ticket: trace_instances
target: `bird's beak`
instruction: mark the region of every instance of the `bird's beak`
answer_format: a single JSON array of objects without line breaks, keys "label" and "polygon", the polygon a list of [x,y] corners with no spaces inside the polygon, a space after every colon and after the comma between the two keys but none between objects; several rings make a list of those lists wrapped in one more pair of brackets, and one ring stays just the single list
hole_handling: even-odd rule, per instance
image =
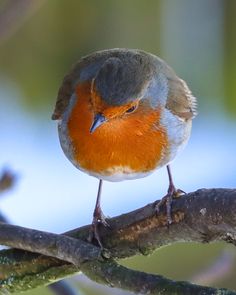
[{"label": "bird's beak", "polygon": [[94,116],[94,120],[92,124],[90,129],[90,133],[92,133],[100,126],[105,122],[107,121],[107,120],[104,115],[103,115],[100,113],[99,113]]}]

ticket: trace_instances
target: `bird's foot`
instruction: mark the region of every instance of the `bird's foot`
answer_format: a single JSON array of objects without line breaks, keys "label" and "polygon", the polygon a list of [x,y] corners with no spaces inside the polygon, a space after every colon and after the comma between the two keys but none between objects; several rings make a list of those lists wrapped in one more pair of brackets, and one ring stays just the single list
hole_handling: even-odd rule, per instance
[{"label": "bird's foot", "polygon": [[91,242],[95,239],[102,250],[104,250],[103,244],[102,244],[99,232],[99,226],[102,225],[105,227],[110,228],[112,228],[106,220],[106,218],[101,209],[100,207],[96,208],[94,212],[93,219],[91,226],[90,231],[88,238],[88,241]]},{"label": "bird's foot", "polygon": [[156,202],[155,206],[155,210],[157,214],[161,211],[160,210],[161,206],[165,205],[166,207],[167,222],[167,226],[169,226],[172,222],[172,218],[171,214],[172,208],[172,203],[174,198],[178,198],[184,194],[186,194],[183,190],[179,189],[176,189],[174,185],[172,184],[170,184],[166,195],[159,201]]}]

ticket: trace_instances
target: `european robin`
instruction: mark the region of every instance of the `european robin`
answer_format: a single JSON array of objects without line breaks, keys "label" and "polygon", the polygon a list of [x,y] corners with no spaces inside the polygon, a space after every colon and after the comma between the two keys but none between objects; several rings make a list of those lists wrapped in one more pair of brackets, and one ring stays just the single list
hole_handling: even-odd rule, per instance
[{"label": "european robin", "polygon": [[188,141],[191,130],[192,120],[196,114],[196,101],[186,83],[176,75],[174,71],[162,60],[154,55],[140,50],[126,49],[111,49],[93,53],[80,59],[65,77],[59,90],[55,108],[52,119],[58,120],[58,127],[61,146],[68,159],[80,170],[99,179],[99,185],[96,203],[94,211],[91,231],[93,236],[102,248],[98,230],[99,223],[108,226],[100,206],[101,189],[103,180],[112,181],[120,181],[141,178],[146,176],[163,166],[167,165],[169,184],[168,192],[156,208],[158,212],[160,204],[167,203],[167,221],[171,224],[171,200],[177,193],[171,177],[169,164]]}]

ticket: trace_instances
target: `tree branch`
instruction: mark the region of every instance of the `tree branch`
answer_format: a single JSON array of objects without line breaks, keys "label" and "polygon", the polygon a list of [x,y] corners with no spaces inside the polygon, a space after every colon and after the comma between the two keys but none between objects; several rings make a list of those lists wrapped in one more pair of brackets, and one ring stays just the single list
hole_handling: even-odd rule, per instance
[{"label": "tree branch", "polygon": [[0,240],[3,245],[25,250],[54,257],[55,258],[66,261],[73,264],[78,267],[85,261],[91,261],[96,259],[101,260],[101,252],[100,248],[94,246],[79,239],[72,238],[67,236],[44,232],[3,223],[0,223]]},{"label": "tree branch", "polygon": [[[109,252],[105,253],[111,255],[112,259],[102,259],[100,251],[98,247],[85,242],[88,235],[89,225],[60,235],[41,232],[8,225],[0,224],[0,243],[55,257],[52,258],[14,249],[0,251],[0,287],[12,291],[20,291],[40,285],[46,284],[81,270],[95,281],[140,293],[159,294],[236,294],[226,290],[197,286],[184,282],[174,282],[159,276],[147,274],[131,270],[117,264],[113,259],[118,259],[129,257],[140,253],[145,255],[164,245],[180,241],[210,242],[215,241],[224,241],[236,244],[236,190],[230,189],[202,189],[179,198],[173,202],[173,224],[167,229],[166,214],[162,209],[158,217],[155,213],[153,203],[132,212],[113,218],[109,222],[113,230],[101,228],[101,237],[104,245]],[[54,259],[56,257],[65,261]]]}]

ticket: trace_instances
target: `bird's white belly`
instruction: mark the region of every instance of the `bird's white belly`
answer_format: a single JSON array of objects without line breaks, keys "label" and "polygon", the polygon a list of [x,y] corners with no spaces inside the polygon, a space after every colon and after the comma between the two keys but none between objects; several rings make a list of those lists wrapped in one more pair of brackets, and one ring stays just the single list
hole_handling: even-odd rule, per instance
[{"label": "bird's white belly", "polygon": [[117,182],[125,180],[131,180],[145,177],[149,175],[155,171],[155,170],[150,171],[141,173],[141,172],[138,173],[134,171],[130,168],[128,167],[118,166],[114,166],[109,169],[110,174],[104,174],[87,171],[80,168],[79,169],[88,174],[97,178],[108,181],[113,182]]},{"label": "bird's white belly", "polygon": [[169,145],[168,149],[166,151],[162,161],[163,162],[161,166],[165,165],[172,161],[180,151],[182,151],[186,145],[189,139],[191,131],[192,124],[192,120],[187,120],[187,121],[177,116],[172,114],[168,109],[164,108],[161,114],[161,118],[160,123],[165,129],[166,130],[168,139]]}]

